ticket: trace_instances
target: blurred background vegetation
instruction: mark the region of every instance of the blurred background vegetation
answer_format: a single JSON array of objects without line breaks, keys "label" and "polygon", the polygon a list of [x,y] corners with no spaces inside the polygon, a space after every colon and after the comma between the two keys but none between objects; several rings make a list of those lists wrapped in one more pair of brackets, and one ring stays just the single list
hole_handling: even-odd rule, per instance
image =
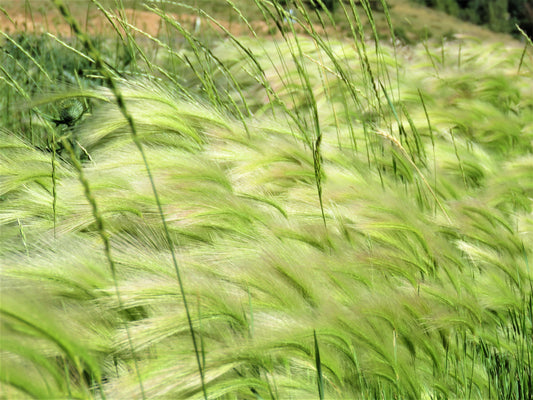
[{"label": "blurred background vegetation", "polygon": [[486,26],[492,30],[499,32],[517,33],[515,25],[519,25],[531,38],[533,34],[533,1],[529,0],[413,0],[419,3],[445,12],[449,14],[473,23]]},{"label": "blurred background vegetation", "polygon": [[[449,37],[455,33],[467,34],[481,38],[493,37],[488,31],[477,29],[476,24],[497,33],[510,34],[519,39],[520,34],[516,27],[516,24],[532,38],[533,32],[533,0],[386,0],[388,11],[399,39],[405,42],[414,42],[432,37]],[[156,5],[166,12],[194,14],[196,10],[202,10],[219,20],[226,20],[231,24],[235,22],[235,13],[225,0],[192,0],[167,2],[156,0],[151,1],[129,0],[104,0],[99,3],[106,7],[118,6],[126,8],[144,10],[146,4]],[[0,20],[8,14],[13,16],[13,8],[23,13],[30,25],[33,21],[32,16],[39,14],[54,14],[55,10],[50,10],[50,2],[46,0],[22,0],[18,1],[0,0]],[[381,0],[372,0],[367,2],[372,10],[375,24],[378,32],[386,36],[389,30]],[[254,0],[235,0],[231,3],[250,21],[263,20],[263,16],[254,5]],[[338,1],[327,0],[322,3],[332,10],[332,16],[340,33],[350,28],[345,24],[346,17]],[[88,10],[96,10],[95,3],[88,1],[73,1],[68,3],[74,14],[85,15]],[[352,1],[363,16],[365,14],[360,0]],[[288,8],[298,0],[277,0]],[[313,4],[313,0],[303,0],[308,6]],[[343,0],[344,6],[350,6],[350,0]],[[52,26],[55,20],[50,19]],[[56,23],[61,23],[58,17]]]}]

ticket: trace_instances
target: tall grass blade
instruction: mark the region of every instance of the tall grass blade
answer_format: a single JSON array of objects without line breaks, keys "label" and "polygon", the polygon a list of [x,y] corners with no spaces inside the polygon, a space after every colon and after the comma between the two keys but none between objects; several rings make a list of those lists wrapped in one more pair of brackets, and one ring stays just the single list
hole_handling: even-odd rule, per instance
[{"label": "tall grass blade", "polygon": [[320,357],[320,353],[319,346],[316,333],[316,330],[313,331],[314,344],[315,362],[317,374],[317,383],[318,387],[319,399],[322,400],[324,399],[324,383],[322,371],[322,366]]},{"label": "tall grass blade", "polygon": [[[202,365],[200,359],[199,349],[196,338],[182,280],[175,255],[173,242],[170,236],[157,190],[141,142],[138,137],[133,118],[128,111],[123,97],[112,76],[106,68],[97,50],[92,44],[90,40],[81,30],[76,21],[69,12],[61,0],[54,0],[54,3],[62,15],[78,37],[94,60],[96,68],[101,72],[114,95],[118,106],[127,121],[131,131],[132,138],[142,157],[158,209],[163,225],[164,230],[169,249],[171,253],[175,270],[183,300],[196,358],[200,376],[202,390],[205,398],[207,400],[207,395]],[[142,395],[145,399],[144,389],[138,368],[136,367]],[[106,254],[109,254],[110,249],[105,235],[101,235],[105,244]],[[103,232],[103,220],[97,221],[99,226],[99,231]],[[93,212],[96,214],[96,206],[92,201]],[[87,194],[88,183],[83,182]],[[82,178],[80,165],[79,171],[81,180]],[[117,296],[119,295],[117,286]],[[114,268],[112,268],[113,273],[114,275]]]}]

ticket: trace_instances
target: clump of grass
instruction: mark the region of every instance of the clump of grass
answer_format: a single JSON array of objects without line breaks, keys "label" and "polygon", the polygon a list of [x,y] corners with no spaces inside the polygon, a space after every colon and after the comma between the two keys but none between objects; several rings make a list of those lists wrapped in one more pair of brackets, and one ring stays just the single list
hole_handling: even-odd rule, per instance
[{"label": "clump of grass", "polygon": [[[341,11],[351,16],[352,42],[322,37],[311,23],[315,17],[299,2],[295,28],[281,26],[279,5],[256,3],[260,14],[279,31],[279,41],[231,36],[213,46],[211,40],[176,22],[170,13],[150,7],[190,43],[178,50],[163,38],[149,37],[154,49],[134,37],[135,28],[122,15],[117,23],[129,30],[130,52],[157,50],[161,66],[139,55],[131,77],[108,62],[63,10],[83,44],[72,53],[95,62],[98,79],[63,92],[34,96],[32,120],[1,131],[0,190],[2,317],[2,389],[12,396],[106,398],[423,398],[528,398],[531,393],[531,253],[531,150],[532,100],[522,48],[483,45],[462,39],[446,44],[430,42],[399,50],[388,46],[376,35],[376,43],[365,41],[356,4],[341,4]],[[51,126],[47,105],[76,98],[91,111],[63,128]],[[32,139],[31,127],[64,142],[65,151],[48,153]],[[234,3],[235,18],[247,23]],[[12,77],[12,87],[22,86],[22,79]],[[330,23],[326,14],[320,24],[323,29]],[[460,50],[461,64],[452,63]],[[17,96],[31,97],[24,88]],[[366,2],[366,18],[373,16]]]}]

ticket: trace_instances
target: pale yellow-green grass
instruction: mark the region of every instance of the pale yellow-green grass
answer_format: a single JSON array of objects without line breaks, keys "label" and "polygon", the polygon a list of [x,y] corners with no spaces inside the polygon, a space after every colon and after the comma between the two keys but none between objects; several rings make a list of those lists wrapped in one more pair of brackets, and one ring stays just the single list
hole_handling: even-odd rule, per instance
[{"label": "pale yellow-green grass", "polygon": [[[113,74],[114,91],[96,86],[66,92],[63,97],[89,98],[92,109],[71,128],[55,127],[58,137],[82,159],[73,163],[65,149],[57,151],[52,181],[51,155],[8,129],[2,129],[0,161],[1,282],[1,386],[8,398],[204,398],[259,398],[298,399],[319,397],[320,386],[326,398],[500,398],[508,387],[525,398],[532,351],[527,340],[531,332],[531,201],[533,191],[531,63],[526,60],[518,71],[522,49],[459,39],[446,44],[426,43],[402,49],[289,34],[283,41],[237,38],[206,48],[192,46],[170,54],[161,47],[158,62],[174,74],[179,87],[160,74],[125,80]],[[35,119],[35,129],[45,136],[52,129],[43,110]],[[196,354],[190,340],[191,330],[183,303],[185,294],[198,346]],[[124,118],[125,110],[133,119],[144,157],[132,137],[132,125]],[[47,97],[39,95],[31,106],[42,110]],[[175,263],[180,267],[184,292],[176,279]],[[163,223],[153,194],[155,185],[163,214]],[[101,235],[111,244],[106,255]],[[62,95],[51,94],[49,100],[58,101]],[[116,106],[117,92],[125,102]],[[168,247],[170,236],[176,263]]]}]

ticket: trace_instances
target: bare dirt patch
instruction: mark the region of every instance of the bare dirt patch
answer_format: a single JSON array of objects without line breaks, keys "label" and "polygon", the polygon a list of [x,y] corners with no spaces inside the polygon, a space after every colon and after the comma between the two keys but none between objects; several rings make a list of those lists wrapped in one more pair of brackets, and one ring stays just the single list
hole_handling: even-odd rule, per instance
[{"label": "bare dirt patch", "polygon": [[[84,30],[92,35],[101,35],[105,36],[115,34],[117,30],[123,32],[125,22],[152,36],[156,36],[161,33],[166,21],[154,13],[141,10],[126,9],[119,11],[112,11],[108,17],[98,10],[85,10],[85,14],[78,10],[72,12]],[[46,13],[36,12],[29,13],[21,7],[6,7],[4,13],[0,13],[0,30],[8,34],[25,33],[49,33],[61,36],[73,36],[73,31],[56,9],[50,8]],[[168,13],[167,15],[186,29],[190,31],[202,29],[222,34],[226,31],[236,36],[251,35],[250,29],[246,24],[233,21],[219,21],[215,22],[190,14],[178,14]],[[275,30],[262,21],[255,21],[250,24],[257,35],[264,36]]]},{"label": "bare dirt patch", "polygon": [[[129,23],[137,29],[127,29],[135,35],[142,35],[142,32],[155,37],[166,33],[178,34],[176,27],[166,30],[170,23],[154,13],[148,11],[131,9],[119,10],[111,10],[107,16],[100,11],[92,8],[77,6],[70,10],[85,31],[92,35],[105,36],[115,35],[118,31],[122,34]],[[31,10],[26,9],[21,2],[14,2],[0,9],[0,30],[8,34],[25,33],[49,33],[63,37],[73,37],[73,31],[65,20],[54,7],[49,6]],[[192,14],[182,13],[167,13],[167,16],[190,32],[226,36],[230,34],[236,36],[280,37],[280,32],[274,24],[269,25],[263,21],[250,21],[249,25],[240,20],[226,20],[217,18],[216,22],[207,18]],[[327,35],[337,35],[340,31],[332,27],[327,31]],[[315,26],[316,32],[320,32],[324,29],[320,26]],[[297,31],[304,34],[304,29],[298,26]]]}]

